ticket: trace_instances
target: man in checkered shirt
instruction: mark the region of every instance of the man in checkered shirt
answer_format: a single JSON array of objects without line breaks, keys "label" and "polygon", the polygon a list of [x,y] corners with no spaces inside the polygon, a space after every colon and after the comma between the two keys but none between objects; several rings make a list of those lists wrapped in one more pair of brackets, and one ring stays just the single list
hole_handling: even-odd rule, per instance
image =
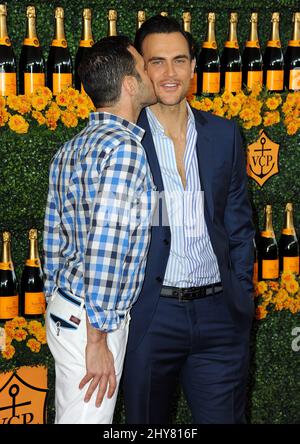
[{"label": "man in checkered shirt", "polygon": [[50,168],[49,189],[44,228],[44,256],[45,290],[48,303],[46,318],[47,340],[55,361],[56,379],[56,423],[112,423],[113,415],[126,347],[131,306],[137,299],[144,277],[146,255],[149,243],[150,223],[156,202],[155,189],[145,153],[141,143],[144,131],[135,124],[141,109],[145,106],[156,102],[152,84],[145,71],[144,61],[125,37],[104,38],[94,45],[89,54],[80,65],[79,72],[84,89],[91,98],[97,110],[92,114],[85,129],[61,147],[54,157]]}]

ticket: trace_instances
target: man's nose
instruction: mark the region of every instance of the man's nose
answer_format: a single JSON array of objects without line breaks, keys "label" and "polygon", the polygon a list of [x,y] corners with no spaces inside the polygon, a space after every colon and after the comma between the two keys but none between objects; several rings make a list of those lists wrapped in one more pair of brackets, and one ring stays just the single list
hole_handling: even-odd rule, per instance
[{"label": "man's nose", "polygon": [[171,61],[166,63],[166,74],[171,77],[175,75],[176,73],[174,66],[174,65]]}]

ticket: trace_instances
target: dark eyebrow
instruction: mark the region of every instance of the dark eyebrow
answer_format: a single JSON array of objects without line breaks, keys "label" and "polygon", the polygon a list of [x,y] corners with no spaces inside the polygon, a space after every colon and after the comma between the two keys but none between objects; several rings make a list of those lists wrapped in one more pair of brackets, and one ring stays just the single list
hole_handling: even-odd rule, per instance
[{"label": "dark eyebrow", "polygon": [[[189,57],[185,54],[180,55],[182,54],[176,56],[172,59],[174,60],[179,59],[185,59],[189,60]],[[155,56],[153,57],[152,57],[147,61],[150,62],[156,60],[164,60],[167,58],[157,56],[157,57]]]}]

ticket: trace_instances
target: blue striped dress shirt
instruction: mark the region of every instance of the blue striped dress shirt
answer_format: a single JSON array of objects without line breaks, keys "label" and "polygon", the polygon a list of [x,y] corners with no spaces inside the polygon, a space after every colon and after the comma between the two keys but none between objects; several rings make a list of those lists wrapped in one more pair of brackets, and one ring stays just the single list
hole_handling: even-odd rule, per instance
[{"label": "blue striped dress shirt", "polygon": [[85,129],[70,141],[63,145],[54,157],[50,170],[48,199],[46,209],[44,229],[44,253],[45,291],[48,298],[57,287],[68,293],[84,298],[88,317],[92,326],[106,332],[115,330],[126,313],[138,296],[144,277],[147,250],[149,243],[151,218],[155,208],[156,194],[151,173],[141,141],[144,131],[134,124],[108,113],[91,113],[89,123]]},{"label": "blue striped dress shirt", "polygon": [[194,287],[212,284],[221,281],[216,257],[212,247],[204,217],[203,195],[201,188],[199,172],[196,149],[197,135],[194,116],[191,109],[187,103],[188,118],[184,162],[186,178],[186,188],[184,189],[177,167],[173,141],[165,133],[162,126],[150,108],[146,109],[148,119],[162,175],[166,203],[171,233],[171,248],[164,279],[164,285],[179,287]]}]

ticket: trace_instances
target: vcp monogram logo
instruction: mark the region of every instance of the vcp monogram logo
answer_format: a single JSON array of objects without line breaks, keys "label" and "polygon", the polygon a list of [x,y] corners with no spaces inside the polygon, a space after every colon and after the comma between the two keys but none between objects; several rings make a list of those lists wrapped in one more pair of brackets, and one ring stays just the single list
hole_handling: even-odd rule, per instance
[{"label": "vcp monogram logo", "polygon": [[46,400],[48,391],[49,390],[35,387],[24,380],[17,373],[13,373],[0,389],[0,424],[44,424],[46,421]]},{"label": "vcp monogram logo", "polygon": [[263,129],[260,133],[259,139],[254,143],[248,146],[247,155],[247,172],[248,176],[255,180],[258,184],[262,187],[265,182],[272,176],[279,172],[278,163],[279,148],[280,146],[269,139],[264,130]]}]

